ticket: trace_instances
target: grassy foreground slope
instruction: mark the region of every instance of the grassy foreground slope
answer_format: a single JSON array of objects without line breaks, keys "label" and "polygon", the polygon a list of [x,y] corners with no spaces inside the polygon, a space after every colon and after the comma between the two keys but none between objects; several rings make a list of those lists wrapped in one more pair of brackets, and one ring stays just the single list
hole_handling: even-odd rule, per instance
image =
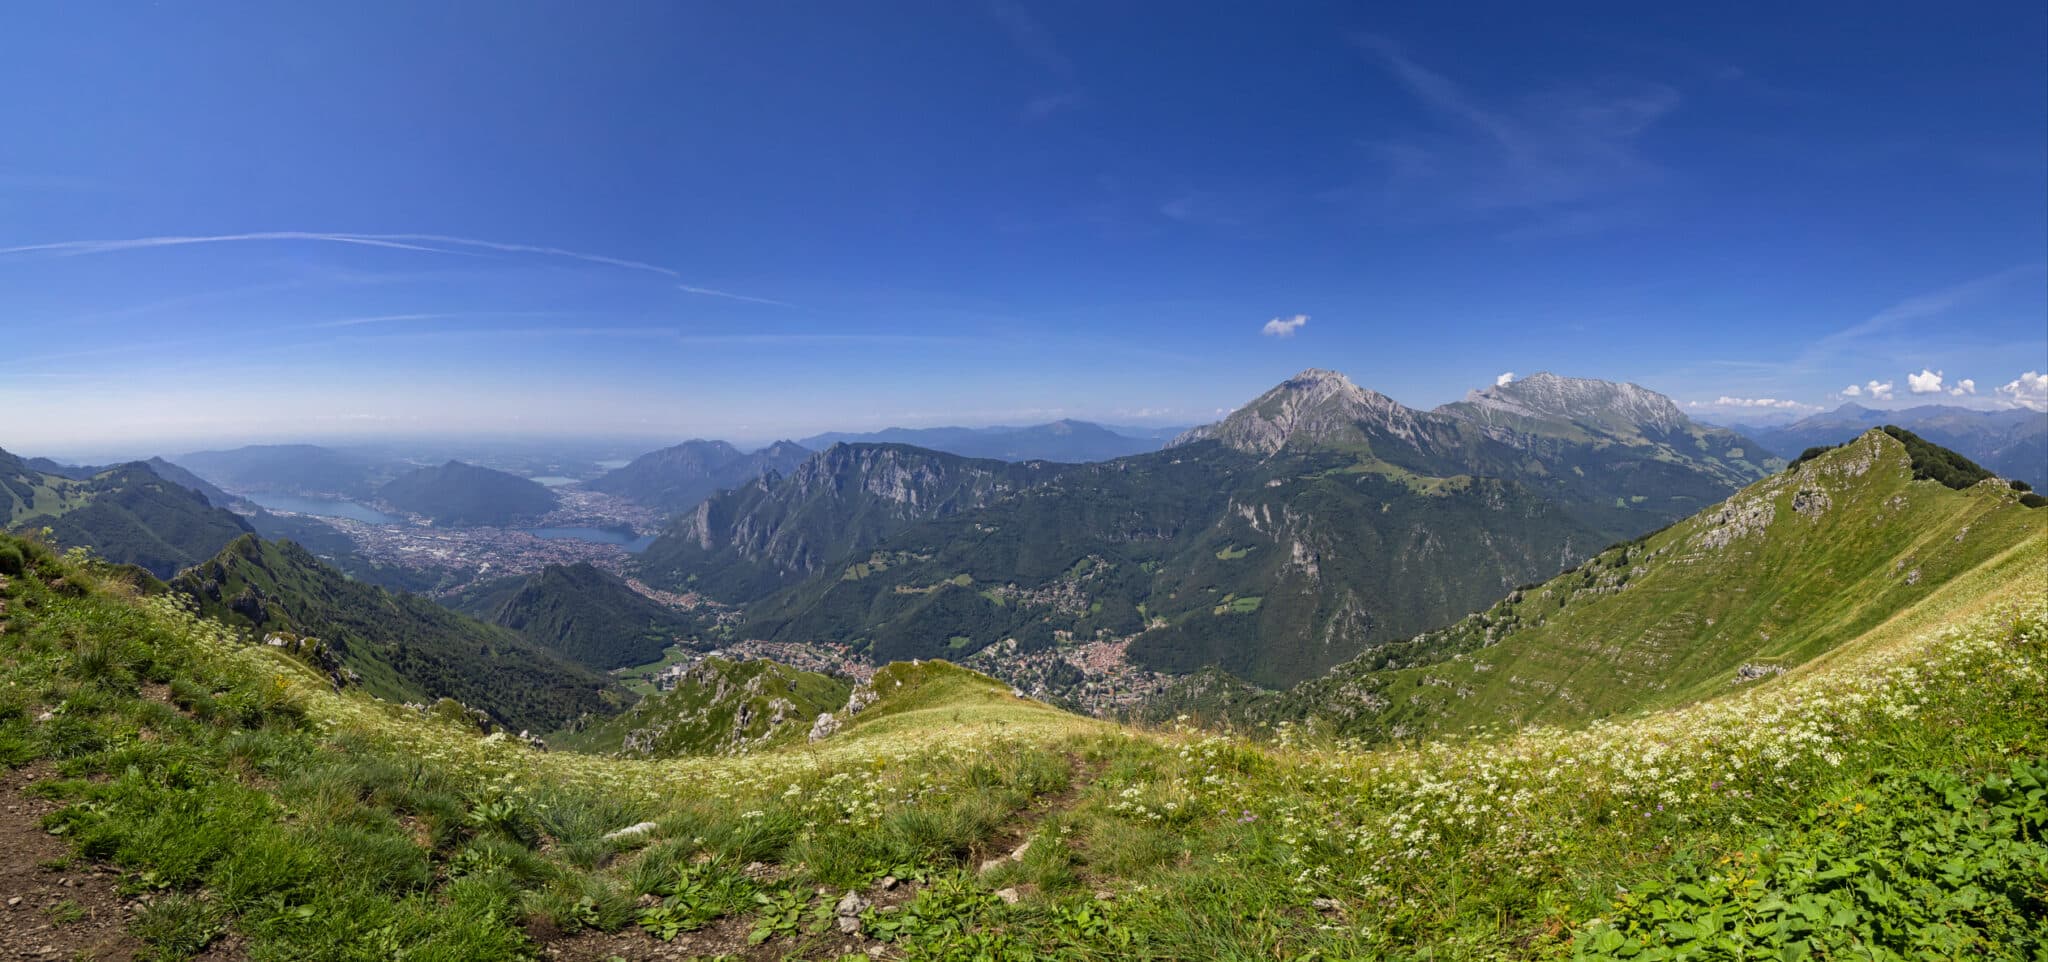
[{"label": "grassy foreground slope", "polygon": [[963,960],[1555,958],[2038,958],[2048,883],[2048,539],[2031,537],[1982,577],[1958,576],[1798,669],[1688,705],[1569,729],[1541,729],[1380,750],[1284,737],[1267,746],[1194,730],[1136,731],[1060,713],[944,663],[890,665],[868,686],[876,698],[827,739],[747,756],[649,761],[538,751],[329,685],[325,675],[179,607],[175,596],[138,598],[96,567],[10,543],[0,560],[0,764],[30,767],[36,793],[67,803],[46,820],[87,859],[115,866],[129,891],[153,893],[132,931],[166,958],[192,957],[229,930],[250,958],[488,959],[698,956]]}]

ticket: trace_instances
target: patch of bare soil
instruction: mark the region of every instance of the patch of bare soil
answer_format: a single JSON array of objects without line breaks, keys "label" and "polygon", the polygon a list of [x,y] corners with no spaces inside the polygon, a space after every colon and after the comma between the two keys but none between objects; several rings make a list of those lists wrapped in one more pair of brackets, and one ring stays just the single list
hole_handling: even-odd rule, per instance
[{"label": "patch of bare soil", "polygon": [[[143,952],[146,946],[127,932],[128,922],[143,904],[117,892],[118,870],[77,862],[63,839],[47,834],[40,819],[61,806],[56,802],[23,793],[32,782],[54,775],[47,765],[39,763],[0,774],[0,962],[25,960],[96,960],[100,962],[127,962]],[[243,959],[239,939],[226,935],[208,948],[201,960]]]}]

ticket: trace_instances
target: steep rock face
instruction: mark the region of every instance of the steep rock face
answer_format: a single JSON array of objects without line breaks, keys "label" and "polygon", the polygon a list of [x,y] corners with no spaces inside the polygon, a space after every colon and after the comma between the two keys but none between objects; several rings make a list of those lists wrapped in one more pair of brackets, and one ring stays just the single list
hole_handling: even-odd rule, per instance
[{"label": "steep rock face", "polygon": [[705,591],[725,601],[747,601],[820,571],[830,562],[872,545],[905,526],[978,508],[1056,475],[1061,466],[1035,462],[1017,464],[967,458],[901,445],[839,444],[809,458],[785,476],[769,472],[739,488],[713,496],[670,524],[640,558],[641,571],[656,583]]},{"label": "steep rock face", "polygon": [[742,485],[768,472],[788,472],[812,453],[794,442],[781,441],[753,452],[743,452],[724,441],[692,440],[640,456],[632,462],[586,484],[591,489],[614,494],[669,514],[685,513],[713,493]]},{"label": "steep rock face", "polygon": [[1216,440],[1236,450],[1267,457],[1289,446],[1372,445],[1375,439],[1389,438],[1420,447],[1434,447],[1435,438],[1418,413],[1381,394],[1359,387],[1340,373],[1310,368],[1283,382],[1219,422],[1192,429],[1178,437],[1169,446],[1179,446],[1205,440]]},{"label": "steep rock face", "polygon": [[1693,424],[1670,398],[1635,384],[1559,376],[1545,372],[1468,394],[1465,400],[1440,407],[1437,412],[1458,417],[1508,437],[1525,433],[1562,433],[1570,426],[1596,436],[1620,439],[1683,431]]}]

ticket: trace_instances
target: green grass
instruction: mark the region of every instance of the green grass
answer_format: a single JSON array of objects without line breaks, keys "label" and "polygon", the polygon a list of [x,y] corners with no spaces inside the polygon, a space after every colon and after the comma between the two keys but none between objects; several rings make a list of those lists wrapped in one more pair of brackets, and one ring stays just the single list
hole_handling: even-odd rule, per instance
[{"label": "green grass", "polygon": [[[9,580],[0,646],[0,757],[12,766],[42,759],[58,774],[36,790],[65,804],[48,822],[83,858],[117,867],[124,888],[158,893],[132,931],[162,957],[190,957],[232,930],[252,958],[528,959],[536,953],[525,924],[670,934],[734,917],[794,958],[835,958],[842,940],[813,932],[825,902],[885,874],[922,881],[902,911],[866,915],[864,929],[904,959],[1649,958],[1699,935],[1699,913],[1764,915],[1827,897],[1859,912],[1855,926],[1809,939],[1815,958],[1913,953],[2023,960],[2040,953],[2039,819],[2030,778],[2048,751],[2048,569],[2037,552],[1942,582],[1907,608],[1784,675],[1682,705],[1595,724],[1374,748],[1288,727],[1263,744],[1192,729],[1134,730],[1060,713],[944,661],[888,665],[871,683],[878,699],[831,738],[746,756],[635,760],[535,750],[332,687],[312,670],[160,599],[137,598],[93,571],[30,549],[32,574]],[[1028,837],[1027,857],[981,875],[978,863]],[[647,820],[658,827],[639,839],[605,841],[605,832]],[[1738,862],[1760,883],[1742,888],[1719,883]],[[1004,886],[1031,886],[1016,906],[993,894]],[[774,878],[745,872],[757,860],[780,868]],[[1889,901],[1856,901],[1882,881]]]}]

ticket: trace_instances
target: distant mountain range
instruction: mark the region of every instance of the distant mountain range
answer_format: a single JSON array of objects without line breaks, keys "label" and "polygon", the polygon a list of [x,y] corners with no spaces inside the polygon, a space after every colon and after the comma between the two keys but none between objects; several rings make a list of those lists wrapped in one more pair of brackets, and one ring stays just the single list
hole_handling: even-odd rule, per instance
[{"label": "distant mountain range", "polygon": [[743,452],[725,441],[692,440],[640,456],[633,461],[583,485],[590,489],[613,494],[671,515],[687,511],[717,491],[739,486],[767,472],[788,472],[812,453],[794,442],[780,441],[754,452]]},{"label": "distant mountain range", "polygon": [[402,511],[426,517],[439,526],[507,526],[536,519],[556,508],[558,496],[537,482],[499,471],[452,460],[442,465],[417,469],[402,475],[377,488],[377,498]]},{"label": "distant mountain range", "polygon": [[1051,423],[1024,427],[941,427],[914,429],[894,428],[862,433],[835,432],[816,435],[799,441],[806,448],[819,451],[838,443],[865,444],[893,443],[910,445],[969,457],[1011,461],[1043,460],[1067,463],[1098,462],[1157,450],[1178,433],[1178,429],[1113,428],[1079,420],[1059,420]]},{"label": "distant mountain range", "polygon": [[1184,433],[1164,451],[1093,464],[1008,464],[895,445],[848,444],[823,451],[785,478],[767,477],[712,497],[666,530],[641,558],[648,579],[748,605],[748,633],[772,640],[834,640],[864,646],[870,658],[960,657],[1011,636],[1028,649],[1047,648],[1064,639],[1128,637],[1130,657],[1155,668],[1188,672],[1211,664],[1268,684],[1302,680],[1377,643],[1409,637],[1484,605],[1510,588],[1570,566],[1606,544],[1682,518],[1783,464],[1733,432],[1692,423],[1666,398],[1635,386],[1538,375],[1429,412],[1412,410],[1331,372],[1311,370],[1290,379],[1220,422]]},{"label": "distant mountain range", "polygon": [[232,540],[252,530],[241,517],[211,504],[201,492],[164,478],[148,461],[97,468],[79,478],[35,469],[26,461],[0,450],[0,529],[33,531],[48,527],[51,540],[61,546],[90,546],[106,561],[139,565],[161,579],[169,577],[184,567],[207,559]]},{"label": "distant mountain range", "polygon": [[378,482],[390,477],[391,467],[328,448],[304,444],[276,445],[254,445],[225,450],[192,452],[174,458],[177,464],[217,486],[235,493],[265,492],[347,498],[371,497]]},{"label": "distant mountain range", "polygon": [[1744,428],[1745,432],[1773,453],[1790,459],[1809,447],[1840,444],[1877,425],[1896,425],[1952,450],[2006,478],[2022,480],[2038,488],[2048,488],[2048,413],[2019,409],[1985,411],[1944,405],[1930,405],[1892,410],[1878,410],[1851,403],[1830,412],[1813,415],[1783,426]]}]

